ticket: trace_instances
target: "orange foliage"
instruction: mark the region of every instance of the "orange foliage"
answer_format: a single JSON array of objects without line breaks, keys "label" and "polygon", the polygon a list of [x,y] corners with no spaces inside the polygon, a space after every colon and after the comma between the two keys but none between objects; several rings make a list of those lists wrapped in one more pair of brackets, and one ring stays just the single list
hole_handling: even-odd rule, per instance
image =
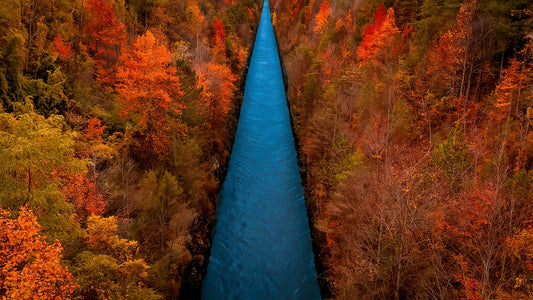
[{"label": "orange foliage", "polygon": [[105,130],[106,126],[101,124],[101,122],[97,117],[93,117],[93,118],[89,120],[85,137],[90,140],[100,140],[103,132]]},{"label": "orange foliage", "polygon": [[73,54],[70,45],[64,43],[64,42],[61,35],[59,34],[55,37],[54,42],[54,46],[60,57],[60,58],[65,59],[71,58]]},{"label": "orange foliage", "polygon": [[459,12],[456,18],[456,26],[445,32],[433,46],[433,50],[429,52],[429,59],[430,63],[428,69],[428,73],[433,73],[436,79],[441,81],[445,84],[449,84],[458,74],[462,70],[465,57],[466,45],[466,40],[469,33],[469,25],[473,20],[476,8],[476,1],[467,1],[462,4]]},{"label": "orange foliage", "polygon": [[[513,130],[509,131],[510,127],[506,127],[502,140],[497,142],[505,144],[505,148],[504,153],[509,164],[514,166],[515,171],[521,168],[527,168],[533,164],[533,134],[529,128],[533,125],[533,110],[528,102],[530,96],[527,87],[533,84],[533,74],[531,66],[527,61],[523,61],[516,59],[511,59],[510,64],[503,72],[500,81],[495,90],[496,102],[493,109],[490,114],[491,121],[496,125],[513,124]],[[487,135],[496,142],[500,136],[491,133],[492,127],[487,127]],[[505,122],[513,119],[512,123]]]},{"label": "orange foliage", "polygon": [[305,2],[303,1],[285,1],[286,5],[289,6],[286,10],[290,12],[290,16],[289,20],[291,21],[294,21],[298,16],[305,5]]},{"label": "orange foliage", "polygon": [[236,88],[235,83],[238,78],[227,66],[211,62],[208,67],[206,72],[198,74],[197,86],[202,90],[201,94],[203,105],[209,109],[209,117],[211,125],[215,126],[224,119],[231,108],[231,99]]},{"label": "orange foliage", "polygon": [[335,30],[338,32],[343,28],[348,31],[348,32],[353,33],[355,29],[352,19],[351,12],[351,10],[348,10],[346,14],[343,18],[339,18],[336,23],[335,26]]},{"label": "orange foliage", "polygon": [[[382,50],[390,50],[386,52],[391,52],[396,45],[395,40],[399,35],[400,31],[395,24],[393,8],[389,8],[386,14],[384,12],[384,6],[380,4],[375,14],[374,21],[374,25],[367,25],[363,32],[363,39],[360,44],[357,53],[361,60],[366,60],[372,58],[376,58]],[[386,56],[389,56],[393,53],[385,53]]]},{"label": "orange foliage", "polygon": [[497,121],[500,125],[503,120],[512,116],[516,116],[516,111],[524,95],[520,95],[522,89],[533,82],[533,78],[529,78],[527,75],[531,70],[531,68],[526,67],[524,63],[515,59],[511,59],[510,65],[503,73],[499,83],[495,91],[497,98],[497,102],[495,105],[495,110],[492,114],[493,120]]},{"label": "orange foliage", "polygon": [[20,210],[17,219],[10,219],[11,213],[0,209],[0,290],[3,294],[1,299],[69,299],[69,295],[73,292],[77,285],[72,276],[65,267],[60,265],[62,247],[58,241],[51,244],[47,243],[44,236],[39,235],[41,227],[37,222],[37,218],[24,205]]},{"label": "orange foliage", "polygon": [[165,153],[168,141],[167,133],[171,128],[184,132],[184,127],[180,124],[171,122],[168,114],[180,115],[184,105],[177,100],[183,93],[180,89],[180,83],[176,68],[170,65],[172,59],[170,51],[148,30],[145,35],[141,36],[134,43],[131,49],[125,51],[120,57],[120,65],[117,73],[116,90],[120,96],[118,100],[122,108],[118,115],[123,118],[128,117],[136,121],[136,132],[141,135],[142,146],[154,153],[160,155]]},{"label": "orange foliage", "polygon": [[220,57],[226,57],[225,50],[226,33],[221,20],[215,17],[213,21],[214,37],[214,42],[213,51],[214,55]]},{"label": "orange foliage", "polygon": [[73,203],[76,210],[76,213],[80,219],[85,220],[90,214],[101,215],[103,212],[105,207],[105,203],[101,194],[98,190],[93,181],[87,176],[87,171],[83,171],[75,174],[68,174],[65,172],[56,172],[55,176],[58,176],[62,184],[61,191],[66,197],[68,202]]},{"label": "orange foliage", "polygon": [[324,0],[321,4],[320,9],[316,16],[315,17],[315,24],[314,31],[317,33],[321,33],[325,30],[328,20],[330,13],[330,9],[328,0]]}]

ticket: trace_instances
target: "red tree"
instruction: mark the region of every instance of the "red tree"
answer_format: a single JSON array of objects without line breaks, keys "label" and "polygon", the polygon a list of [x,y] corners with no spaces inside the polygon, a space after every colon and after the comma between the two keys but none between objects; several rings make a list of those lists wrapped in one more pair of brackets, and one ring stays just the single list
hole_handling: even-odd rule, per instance
[{"label": "red tree", "polygon": [[198,75],[198,86],[202,91],[202,103],[209,111],[209,123],[212,128],[216,128],[220,126],[227,114],[231,108],[231,99],[236,88],[235,83],[238,78],[227,66],[211,62],[206,71]]},{"label": "red tree", "polygon": [[401,46],[400,39],[401,33],[395,23],[394,10],[393,8],[389,8],[385,15],[383,5],[380,5],[375,15],[374,25],[367,25],[364,30],[363,39],[358,48],[357,53],[360,59],[365,60],[373,58],[385,61],[400,54]]},{"label": "red tree", "polygon": [[374,41],[376,33],[382,25],[386,17],[383,3],[378,7],[374,17],[374,25],[370,24],[366,26],[363,31],[363,39],[360,44],[357,52],[359,57],[364,60],[369,58],[371,54],[371,50],[374,45]]},{"label": "red tree", "polygon": [[73,54],[70,45],[64,43],[62,36],[59,34],[55,37],[54,41],[54,45],[55,49],[58,53],[60,58],[65,59],[71,58]]},{"label": "red tree", "polygon": [[84,32],[87,47],[95,59],[96,73],[98,79],[103,82],[107,83],[111,83],[113,79],[114,70],[112,70],[117,61],[119,52],[122,45],[126,38],[123,24],[117,21],[112,4],[107,0],[87,0],[85,3],[85,9],[87,13],[87,19],[84,25]]},{"label": "red tree", "polygon": [[314,31],[317,33],[322,33],[325,29],[327,25],[328,20],[330,13],[330,9],[328,0],[323,0],[320,7],[319,11],[315,17],[315,24]]},{"label": "red tree", "polygon": [[97,140],[101,139],[101,136],[106,127],[106,126],[101,124],[101,122],[97,117],[93,117],[89,122],[85,136],[87,138],[90,140]]}]

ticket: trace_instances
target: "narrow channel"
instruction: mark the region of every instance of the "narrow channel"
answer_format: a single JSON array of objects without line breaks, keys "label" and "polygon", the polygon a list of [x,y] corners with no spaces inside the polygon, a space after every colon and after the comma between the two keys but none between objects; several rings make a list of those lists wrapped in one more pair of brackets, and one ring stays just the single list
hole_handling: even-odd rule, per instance
[{"label": "narrow channel", "polygon": [[321,299],[314,262],[307,216],[301,181],[279,58],[269,8],[268,0],[265,0],[246,81],[244,97],[226,179],[220,192],[215,231],[207,273],[202,286],[202,299]]}]

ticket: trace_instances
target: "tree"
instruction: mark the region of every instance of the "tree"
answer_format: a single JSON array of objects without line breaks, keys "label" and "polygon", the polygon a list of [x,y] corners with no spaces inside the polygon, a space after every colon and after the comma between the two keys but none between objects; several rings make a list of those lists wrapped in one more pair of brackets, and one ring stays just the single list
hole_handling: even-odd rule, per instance
[{"label": "tree", "polygon": [[60,262],[62,249],[61,245],[57,240],[51,244],[47,242],[44,236],[39,235],[41,228],[32,212],[25,206],[21,206],[16,219],[10,218],[11,212],[4,210],[0,210],[0,294],[3,299],[70,299],[69,295],[74,291],[77,285],[71,273]]},{"label": "tree", "polygon": [[63,131],[64,119],[60,116],[53,115],[47,118],[33,112],[32,106],[29,102],[25,105],[20,105],[16,110],[23,110],[13,114],[4,113],[0,115],[0,161],[4,162],[0,166],[0,203],[3,207],[15,210],[27,203],[31,208],[39,211],[39,222],[43,226],[43,230],[48,237],[60,239],[65,247],[69,247],[68,243],[74,239],[77,226],[70,217],[72,207],[61,192],[60,183],[52,174],[59,169],[64,169],[73,172],[80,172],[86,168],[87,161],[76,158],[72,148],[74,141],[71,133]]},{"label": "tree", "polygon": [[317,33],[323,33],[327,25],[330,13],[330,9],[328,0],[323,0],[320,7],[319,12],[316,14],[315,19],[315,23],[314,32]]},{"label": "tree", "polygon": [[357,54],[361,60],[366,60],[372,58],[376,58],[381,57],[383,61],[391,58],[393,48],[394,50],[398,41],[394,40],[400,35],[400,30],[396,27],[394,17],[394,8],[389,8],[385,14],[383,5],[380,5],[377,10],[374,17],[374,25],[367,25],[363,32],[363,38],[357,50]]},{"label": "tree", "polygon": [[54,41],[54,45],[55,49],[58,53],[60,58],[65,59],[71,58],[73,55],[71,48],[72,47],[68,44],[64,43],[62,36],[59,34],[55,37]]},{"label": "tree", "polygon": [[74,204],[75,211],[80,223],[85,224],[85,222],[90,215],[100,215],[104,212],[105,204],[102,194],[97,189],[94,182],[88,177],[87,170],[75,173],[69,172],[65,170],[61,170],[55,173],[55,176],[59,177],[61,184],[61,192],[65,195],[67,202]]},{"label": "tree", "polygon": [[168,133],[171,129],[184,134],[185,128],[178,119],[184,106],[178,99],[184,94],[180,89],[180,83],[176,68],[170,64],[172,58],[170,51],[148,30],[145,35],[141,36],[133,43],[132,48],[124,51],[120,58],[120,64],[116,76],[117,80],[115,86],[119,96],[118,102],[121,106],[120,117],[129,119],[134,121],[134,129],[139,149],[160,156],[164,155],[167,150],[169,140]]},{"label": "tree", "polygon": [[136,258],[137,242],[119,238],[117,234],[118,230],[117,222],[114,217],[106,218],[94,215],[88,218],[84,238],[89,251],[84,251],[77,256],[74,271],[80,285],[79,292],[86,297],[93,299],[145,299],[150,300],[163,298],[149,288],[145,287],[147,280],[149,267],[143,259]]},{"label": "tree", "polygon": [[53,191],[48,185],[52,179],[49,175],[57,167],[70,167],[81,168],[83,162],[73,159],[71,149],[74,143],[71,135],[62,133],[63,117],[54,115],[47,118],[32,112],[15,115],[4,113],[0,115],[0,124],[2,130],[0,134],[0,157],[4,162],[0,168],[0,176],[3,186],[0,196],[3,205],[14,209],[28,201],[35,203],[44,202],[47,197],[56,198]]},{"label": "tree", "polygon": [[102,138],[101,136],[106,127],[106,126],[101,124],[101,122],[97,117],[93,117],[93,118],[89,120],[85,137],[90,140],[101,140]]},{"label": "tree", "polygon": [[118,22],[111,3],[107,0],[88,0],[84,3],[87,16],[84,26],[84,34],[87,47],[95,59],[96,73],[98,80],[108,84],[112,83],[115,70],[112,70],[116,64],[123,42],[126,40],[124,26],[121,22]]},{"label": "tree", "polygon": [[183,187],[183,182],[179,182],[171,173],[165,172],[158,176],[155,171],[148,171],[141,182],[139,196],[136,202],[136,211],[137,217],[135,227],[142,252],[152,260],[156,260],[153,266],[153,271],[156,275],[156,284],[164,290],[178,292],[182,282],[187,280],[185,270],[194,258],[189,247],[194,247],[193,238],[190,228],[199,215],[195,209],[190,208],[190,203],[193,199],[185,194]]},{"label": "tree", "polygon": [[190,25],[191,31],[195,33],[196,40],[195,43],[195,66],[197,69],[200,65],[201,61],[200,52],[201,54],[201,37],[203,29],[205,25],[205,17],[198,5],[197,1],[191,1],[187,7],[186,10],[187,23]]},{"label": "tree", "polygon": [[215,56],[225,57],[226,55],[226,49],[225,45],[226,39],[226,33],[223,25],[221,20],[215,17],[213,20],[214,38],[214,43],[213,52]]},{"label": "tree", "polygon": [[493,128],[487,128],[487,135],[491,136],[491,139],[498,139],[500,148],[505,145],[505,154],[509,164],[514,165],[516,171],[521,168],[527,167],[531,167],[533,160],[533,154],[532,150],[533,140],[533,135],[530,129],[532,122],[532,113],[531,96],[531,91],[527,87],[533,83],[533,66],[526,61],[516,59],[512,59],[509,65],[502,73],[500,80],[495,90],[496,102],[490,115],[491,119],[495,126],[501,127],[501,135],[490,134]]},{"label": "tree", "polygon": [[198,74],[197,85],[201,90],[202,105],[208,109],[208,120],[211,128],[219,128],[222,124],[224,120],[231,108],[233,94],[236,89],[235,84],[238,78],[226,65],[211,62],[208,66],[206,72]]}]

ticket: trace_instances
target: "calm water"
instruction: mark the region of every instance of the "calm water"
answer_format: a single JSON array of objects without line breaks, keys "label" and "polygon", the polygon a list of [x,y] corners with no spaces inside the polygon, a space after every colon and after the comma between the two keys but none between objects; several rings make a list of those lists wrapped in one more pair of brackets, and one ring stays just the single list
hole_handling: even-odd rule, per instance
[{"label": "calm water", "polygon": [[314,263],[307,217],[301,182],[278,54],[267,1],[265,1],[246,81],[244,98],[226,180],[221,191],[217,213],[217,223],[206,277],[202,287],[202,299],[320,299],[320,295]]}]

